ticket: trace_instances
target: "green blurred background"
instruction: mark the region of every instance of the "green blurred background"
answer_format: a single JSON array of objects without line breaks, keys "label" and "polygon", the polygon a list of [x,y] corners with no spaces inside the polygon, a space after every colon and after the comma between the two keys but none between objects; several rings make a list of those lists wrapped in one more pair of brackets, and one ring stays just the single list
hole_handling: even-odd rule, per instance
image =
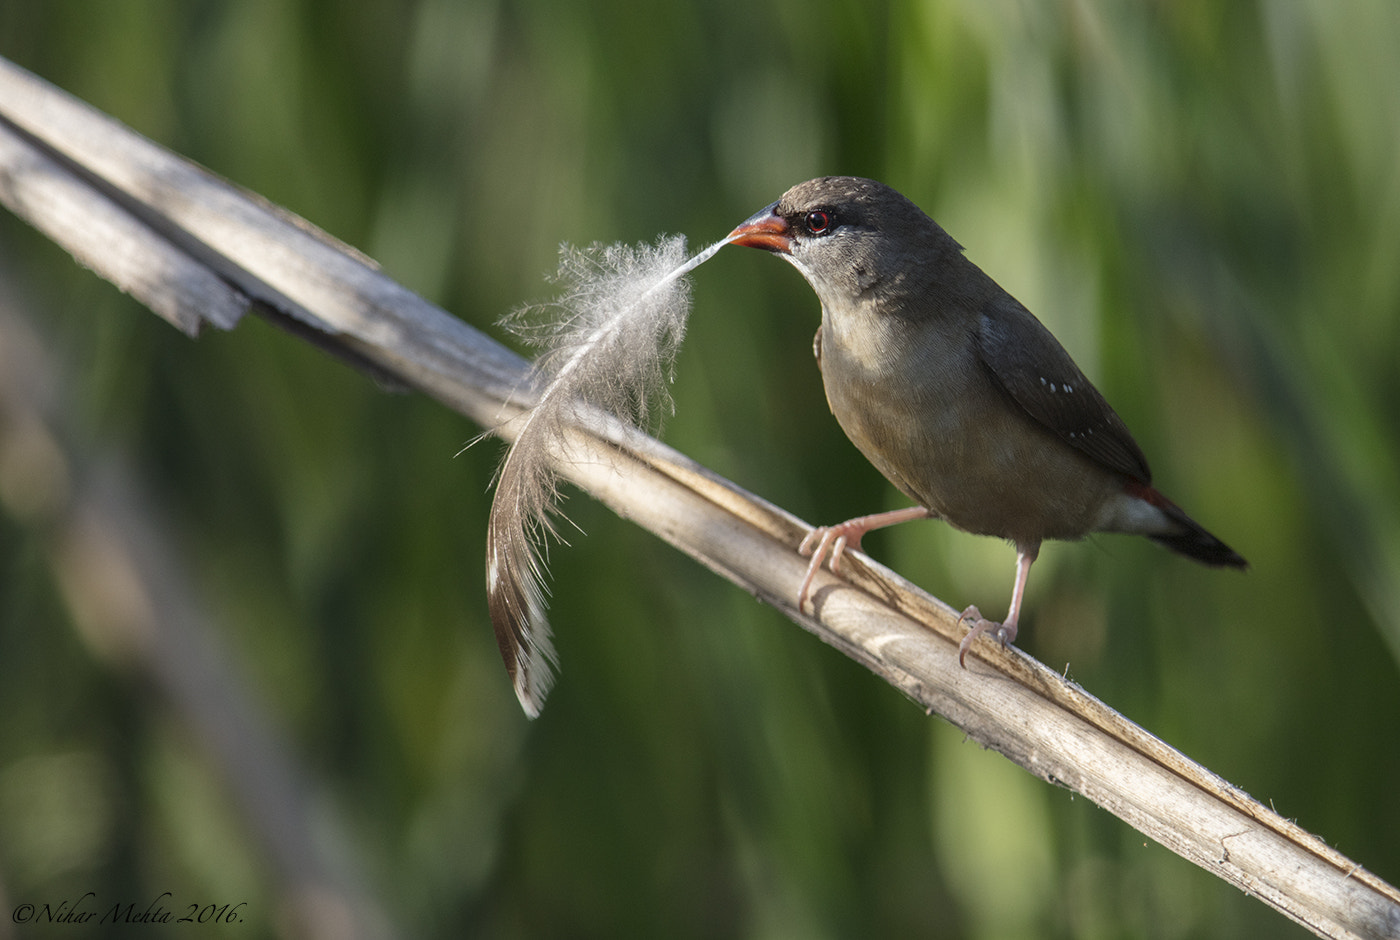
[{"label": "green blurred background", "polygon": [[[1014,2],[1010,0],[718,0],[706,4],[487,0],[49,0],[0,5],[0,54],[368,252],[395,278],[487,332],[513,306],[547,297],[559,242],[649,241],[669,231],[706,245],[797,181],[828,172],[879,177],[915,199],[1056,333],[1131,426],[1168,493],[1254,563],[1248,575],[1210,571],[1127,537],[1046,547],[1031,581],[1022,647],[1391,882],[1400,880],[1400,470],[1400,5],[1377,2]],[[551,552],[561,680],[537,723],[517,709],[484,612],[482,547],[496,444],[453,454],[479,430],[426,398],[395,394],[258,320],[190,342],[7,214],[0,218],[0,268],[62,365],[65,439],[77,455],[123,454],[228,651],[227,674],[256,700],[302,778],[318,839],[402,937],[1303,937],[1305,931],[1094,808],[974,745],[753,599],[576,494],[566,508],[586,534]],[[217,929],[229,937],[289,935],[285,889],[187,717],[135,670],[93,648],[75,628],[46,562],[43,530],[0,514],[0,891],[9,909],[95,892],[102,901],[247,902],[245,923]],[[846,441],[825,408],[809,349],[818,305],[795,271],[762,253],[729,249],[700,269],[665,440],[807,520],[831,522],[901,502]],[[867,549],[950,603],[1003,611],[1014,563],[1008,546],[917,523],[870,538]]]}]

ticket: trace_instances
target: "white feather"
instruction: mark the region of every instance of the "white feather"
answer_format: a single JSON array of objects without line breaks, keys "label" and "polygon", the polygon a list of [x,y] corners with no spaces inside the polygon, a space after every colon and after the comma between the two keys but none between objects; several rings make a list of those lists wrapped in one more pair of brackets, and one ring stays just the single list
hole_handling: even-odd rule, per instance
[{"label": "white feather", "polygon": [[501,464],[486,538],[488,602],[499,645],[523,709],[532,718],[538,715],[558,664],[545,615],[547,588],[538,546],[546,534],[558,536],[551,517],[557,510],[557,474],[553,462],[559,453],[564,430],[578,416],[580,408],[601,409],[633,424],[644,424],[665,396],[674,357],[683,338],[690,305],[689,286],[684,276],[720,249],[722,241],[686,261],[683,237],[662,238],[653,246],[595,245],[583,250],[563,245],[557,280],[564,291],[553,303],[525,308],[506,318],[506,326],[543,351],[536,363],[536,380],[545,387],[534,407],[520,419],[516,435]]}]

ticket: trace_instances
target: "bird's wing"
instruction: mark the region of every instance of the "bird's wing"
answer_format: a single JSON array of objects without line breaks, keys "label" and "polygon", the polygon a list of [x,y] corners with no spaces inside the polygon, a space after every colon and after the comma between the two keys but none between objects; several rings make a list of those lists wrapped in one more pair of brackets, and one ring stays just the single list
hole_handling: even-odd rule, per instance
[{"label": "bird's wing", "polygon": [[1050,332],[1029,311],[1009,297],[982,311],[977,338],[981,360],[1001,387],[1028,414],[1064,440],[1104,466],[1146,483],[1152,478],[1146,458],[1119,417]]}]

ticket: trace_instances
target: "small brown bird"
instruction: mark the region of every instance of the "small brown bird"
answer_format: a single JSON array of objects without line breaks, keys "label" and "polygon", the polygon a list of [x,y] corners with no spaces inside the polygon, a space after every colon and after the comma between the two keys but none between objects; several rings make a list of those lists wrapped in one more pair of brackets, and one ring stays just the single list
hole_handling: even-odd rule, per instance
[{"label": "small brown bird", "polygon": [[846,548],[857,548],[865,532],[916,518],[941,518],[960,530],[1007,539],[1018,549],[1017,572],[1008,615],[1001,624],[986,619],[972,606],[961,615],[974,625],[960,645],[960,663],[976,636],[986,633],[1006,644],[1015,640],[1028,573],[1045,539],[1075,540],[1093,532],[1137,533],[1206,565],[1245,568],[1247,561],[1195,522],[1151,485],[1149,465],[1125,425],[1050,332],[1029,311],[963,255],[961,246],[905,196],[874,180],[829,176],[799,184],[734,230],[727,241],[778,253],[798,269],[822,301],[822,321],[813,343],[830,408],[848,437],[876,468],[918,505],[813,530],[801,546],[812,559],[799,591],[799,608],[806,600],[814,577],[827,555],[834,572]]}]

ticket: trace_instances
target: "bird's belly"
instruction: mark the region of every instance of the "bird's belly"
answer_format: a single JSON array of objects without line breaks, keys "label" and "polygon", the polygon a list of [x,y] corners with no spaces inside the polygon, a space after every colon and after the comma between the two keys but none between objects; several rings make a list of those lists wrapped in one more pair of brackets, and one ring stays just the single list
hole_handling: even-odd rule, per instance
[{"label": "bird's belly", "polygon": [[[962,376],[921,382],[922,396],[914,402],[874,383],[840,382],[836,395],[828,382],[828,402],[844,431],[873,465],[904,493],[956,527],[972,533],[996,536],[1019,542],[1078,538],[1095,528],[1105,501],[1122,489],[1121,480],[1049,431],[1007,400],[980,370],[970,370]],[[981,394],[967,395],[969,382],[986,384]]]}]

